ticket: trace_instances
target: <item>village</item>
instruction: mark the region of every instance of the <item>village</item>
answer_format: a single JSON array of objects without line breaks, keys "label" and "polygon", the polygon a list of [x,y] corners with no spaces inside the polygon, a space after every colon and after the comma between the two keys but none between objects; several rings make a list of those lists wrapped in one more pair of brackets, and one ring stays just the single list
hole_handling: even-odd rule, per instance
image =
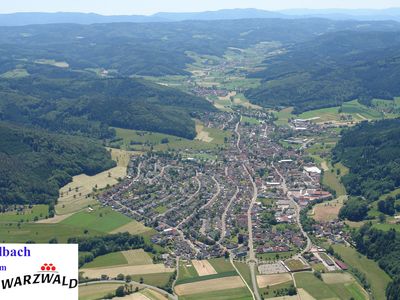
[{"label": "village", "polygon": [[[213,159],[198,159],[194,150],[187,150],[184,155],[177,151],[158,152],[154,151],[138,156],[133,156],[129,166],[128,176],[120,183],[98,196],[101,203],[108,206],[155,229],[158,233],[150,238],[153,242],[169,249],[171,257],[179,257],[186,260],[197,259],[207,259],[224,256],[228,256],[240,260],[250,259],[252,252],[257,265],[269,264],[284,259],[294,258],[315,249],[300,222],[300,211],[313,202],[332,199],[332,194],[322,188],[320,184],[321,170],[306,158],[303,151],[312,139],[313,132],[319,130],[313,122],[293,120],[291,134],[273,124],[271,113],[243,111],[236,113],[209,113],[201,116],[201,121],[208,127],[221,129],[231,133],[223,146],[217,149],[204,151]],[[328,224],[318,223],[312,228],[317,236],[327,238],[334,242],[345,242],[341,237],[343,224],[337,220]],[[288,146],[282,143],[282,135],[288,141],[302,141],[296,147]],[[297,130],[300,122],[302,130]],[[304,264],[308,262],[303,256]]]}]

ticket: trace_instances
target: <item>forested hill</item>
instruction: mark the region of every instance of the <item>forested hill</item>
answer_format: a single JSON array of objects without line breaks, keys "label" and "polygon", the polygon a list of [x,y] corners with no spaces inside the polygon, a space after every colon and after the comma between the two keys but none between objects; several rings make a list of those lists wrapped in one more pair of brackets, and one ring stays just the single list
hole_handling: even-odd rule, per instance
[{"label": "forested hill", "polygon": [[109,152],[98,142],[85,138],[55,134],[51,134],[41,130],[23,128],[0,122],[0,204],[29,203],[43,203],[54,204],[58,196],[59,188],[69,182],[72,176],[83,173],[92,175],[115,166],[115,162],[111,160]]},{"label": "forested hill", "polygon": [[348,193],[352,195],[361,195],[370,201],[377,200],[381,195],[389,192],[400,186],[400,119],[394,119],[392,120],[383,120],[372,123],[364,122],[344,131],[340,140],[333,150],[333,157],[334,161],[340,161],[350,169],[349,174],[345,175],[342,179]]},{"label": "forested hill", "polygon": [[24,67],[25,63],[32,63],[37,60],[50,59],[68,63],[71,69],[103,68],[115,70],[121,76],[140,75],[152,75],[156,76],[172,74],[186,74],[187,64],[194,61],[186,54],[190,51],[201,54],[222,56],[229,47],[247,48],[258,43],[268,41],[277,41],[286,46],[295,43],[305,42],[324,33],[347,30],[362,31],[380,30],[389,31],[400,29],[400,24],[391,21],[387,22],[336,21],[319,19],[283,20],[279,19],[248,19],[244,20],[192,21],[161,23],[123,23],[84,25],[68,24],[37,25],[16,27],[1,27],[0,44],[0,74],[18,67]]},{"label": "forested hill", "polygon": [[204,99],[169,88],[138,79],[110,79],[86,78],[77,73],[76,78],[74,72],[64,73],[57,77],[31,76],[19,79],[6,79],[0,80],[0,119],[28,125],[36,125],[53,131],[78,134],[99,138],[112,137],[109,126],[160,132],[190,138],[195,138],[195,124],[191,117],[192,112],[211,111],[215,108]]},{"label": "forested hill", "polygon": [[365,32],[343,31],[324,34],[304,43],[299,43],[287,48],[286,53],[266,61],[267,68],[250,76],[261,78],[263,82],[261,86],[246,93],[247,97],[253,102],[265,106],[294,106],[294,112],[299,113],[309,110],[340,105],[342,102],[357,99],[367,105],[372,98],[390,99],[400,95],[400,87],[398,83],[398,76],[400,72],[400,35],[399,31],[391,32],[373,31]]}]

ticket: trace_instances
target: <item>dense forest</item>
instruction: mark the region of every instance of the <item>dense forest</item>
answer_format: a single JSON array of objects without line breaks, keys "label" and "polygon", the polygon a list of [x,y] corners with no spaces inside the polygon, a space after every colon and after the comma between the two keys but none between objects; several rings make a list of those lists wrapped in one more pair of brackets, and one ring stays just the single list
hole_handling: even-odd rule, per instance
[{"label": "dense forest", "polygon": [[400,186],[400,119],[393,119],[391,120],[383,120],[371,123],[363,122],[355,126],[344,131],[340,140],[333,150],[333,158],[334,162],[340,161],[350,169],[350,173],[342,177],[343,184],[344,184],[348,193],[354,195],[362,196],[369,202],[377,200],[382,195],[394,190]]},{"label": "dense forest", "polygon": [[0,122],[0,204],[46,203],[53,206],[58,197],[59,188],[69,182],[74,175],[84,173],[88,175],[92,175],[115,166],[115,162],[111,160],[109,152],[98,142],[85,138],[48,133],[42,130],[22,128]]},{"label": "dense forest", "polygon": [[400,234],[394,230],[391,230],[387,232],[382,231],[372,228],[370,223],[368,223],[355,232],[354,237],[353,236],[358,251],[377,261],[380,267],[384,270],[394,279],[387,288],[386,293],[388,300],[396,300],[400,299]]},{"label": "dense forest", "polygon": [[253,102],[258,105],[273,107],[294,106],[294,113],[299,113],[310,110],[341,105],[343,102],[357,99],[368,106],[373,98],[393,99],[393,97],[400,95],[400,87],[398,83],[398,75],[400,71],[400,62],[398,58],[400,45],[400,35],[396,32],[368,31],[369,32],[342,31],[323,34],[309,41],[289,46],[283,54],[274,57],[265,61],[267,69],[248,75],[262,79],[262,86],[246,92],[246,96]]},{"label": "dense forest", "polygon": [[6,79],[0,80],[0,120],[10,121],[28,125],[36,125],[52,131],[79,134],[99,138],[105,138],[113,136],[108,126],[160,132],[193,139],[196,135],[194,122],[191,117],[191,112],[210,111],[214,110],[213,106],[204,99],[173,89],[154,84],[143,80],[126,78],[122,79],[103,79],[84,76],[79,72],[66,71],[51,67],[41,67],[40,74],[18,79]]}]

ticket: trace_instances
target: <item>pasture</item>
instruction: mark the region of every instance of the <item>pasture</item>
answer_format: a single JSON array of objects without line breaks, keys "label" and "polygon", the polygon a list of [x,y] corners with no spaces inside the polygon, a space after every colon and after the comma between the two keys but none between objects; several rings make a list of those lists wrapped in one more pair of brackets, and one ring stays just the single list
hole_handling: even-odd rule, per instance
[{"label": "pasture", "polygon": [[102,208],[96,208],[92,210],[87,210],[76,213],[61,222],[61,224],[74,226],[82,229],[91,231],[92,230],[107,233],[111,232],[131,222],[131,219],[119,213],[114,211],[108,207]]},{"label": "pasture", "polygon": [[17,208],[8,211],[0,214],[0,223],[7,222],[32,222],[38,220],[44,219],[45,220],[48,216],[48,205],[34,205],[30,207],[28,206],[17,206]]}]

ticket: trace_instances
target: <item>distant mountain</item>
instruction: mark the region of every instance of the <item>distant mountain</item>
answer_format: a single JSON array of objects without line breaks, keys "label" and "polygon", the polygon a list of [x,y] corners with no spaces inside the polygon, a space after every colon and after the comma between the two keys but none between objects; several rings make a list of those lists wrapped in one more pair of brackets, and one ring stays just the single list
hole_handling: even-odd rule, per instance
[{"label": "distant mountain", "polygon": [[377,10],[371,9],[291,9],[279,11],[279,12],[286,17],[290,16],[295,18],[304,17],[302,18],[317,17],[326,18],[336,20],[346,20],[350,19],[355,20],[376,20],[374,21],[383,20],[389,20],[400,21],[400,8],[390,8],[388,9]]},{"label": "distant mountain", "polygon": [[61,23],[86,24],[105,23],[128,22],[134,23],[151,22],[162,22],[169,21],[159,17],[135,15],[106,16],[93,13],[71,13],[67,12],[53,13],[44,13],[37,12],[33,13],[22,13],[4,14],[0,14],[0,26],[19,26],[39,24],[56,24]]},{"label": "distant mountain", "polygon": [[122,15],[106,16],[93,13],[71,13],[67,12],[49,13],[43,13],[39,12],[27,13],[0,14],[0,26],[18,26],[38,24],[46,24],[69,23],[79,24],[112,23],[128,22],[135,23],[160,22],[172,22],[190,20],[219,20],[250,19],[273,18],[289,19],[314,18],[324,18],[336,20],[358,20],[362,21],[371,20],[389,20],[400,21],[400,8],[394,8],[382,10],[371,10],[327,9],[322,10],[302,9],[294,9],[278,11],[269,11],[249,8],[247,9],[227,9],[214,11],[198,12],[177,13],[171,12],[160,12],[150,16],[138,15]]},{"label": "distant mountain", "polygon": [[286,16],[280,13],[262,10],[254,9],[248,8],[250,9],[229,9],[214,11],[199,12],[187,13],[167,13],[163,12],[153,15],[153,17],[164,19],[171,21],[198,20],[218,20],[241,19],[246,19],[269,18],[286,18]]}]

